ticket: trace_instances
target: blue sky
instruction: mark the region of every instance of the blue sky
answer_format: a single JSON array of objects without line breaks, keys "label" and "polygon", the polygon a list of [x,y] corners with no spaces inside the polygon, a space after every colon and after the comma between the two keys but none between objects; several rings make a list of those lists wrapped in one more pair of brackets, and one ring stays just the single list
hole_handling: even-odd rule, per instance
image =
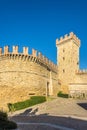
[{"label": "blue sky", "polygon": [[62,36],[72,31],[81,39],[80,58],[80,68],[87,68],[87,1],[85,0],[0,0],[0,46],[2,47],[6,45],[12,46],[13,45],[18,45],[20,49],[18,50],[21,51],[23,46],[27,46],[31,48],[35,48],[37,50],[41,52],[55,63],[56,63],[56,47],[55,40],[61,36]]}]

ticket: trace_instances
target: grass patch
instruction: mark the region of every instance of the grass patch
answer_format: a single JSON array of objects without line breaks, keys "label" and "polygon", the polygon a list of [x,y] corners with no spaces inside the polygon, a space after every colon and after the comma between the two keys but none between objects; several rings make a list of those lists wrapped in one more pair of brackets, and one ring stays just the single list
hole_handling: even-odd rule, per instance
[{"label": "grass patch", "polygon": [[55,97],[50,97],[52,96],[48,97],[47,96],[47,101],[51,101],[57,98]]},{"label": "grass patch", "polygon": [[8,105],[9,111],[13,112],[14,111],[23,109],[37,104],[42,103],[46,101],[46,97],[44,96],[33,96],[29,99],[21,102],[18,102],[13,104],[9,103]]},{"label": "grass patch", "polygon": [[58,92],[57,96],[59,97],[68,98],[70,96],[67,94],[62,93],[62,91],[61,91],[59,92]]},{"label": "grass patch", "polygon": [[7,113],[3,112],[0,111],[0,130],[5,130],[16,129],[17,128],[17,124],[15,122],[11,121],[8,120],[8,116]]}]

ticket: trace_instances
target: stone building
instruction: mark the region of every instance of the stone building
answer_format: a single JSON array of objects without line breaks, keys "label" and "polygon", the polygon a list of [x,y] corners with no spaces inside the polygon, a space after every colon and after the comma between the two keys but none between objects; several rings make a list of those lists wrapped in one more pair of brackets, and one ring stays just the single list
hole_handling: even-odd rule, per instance
[{"label": "stone building", "polygon": [[28,54],[28,48],[24,47],[23,48],[23,53],[19,53],[18,50],[18,46],[13,46],[13,51],[11,52],[9,52],[9,47],[5,45],[4,50],[2,53],[2,48],[0,48],[0,106],[1,108],[4,107],[4,109],[7,108],[7,103],[13,103],[24,100],[29,99],[30,96],[40,95],[45,96],[57,95],[58,92],[60,87],[58,83],[57,76],[57,65],[56,65],[52,62],[49,60],[39,52],[35,51],[37,50],[32,49],[32,54]]},{"label": "stone building", "polygon": [[86,99],[87,95],[87,70],[80,70],[79,65],[79,53],[80,43],[81,45],[80,41],[76,35],[72,32],[68,35],[64,35],[66,36],[60,38],[60,40],[56,39],[57,53],[57,57],[58,73],[58,79],[60,80],[61,84],[61,89],[64,93],[68,93],[71,95],[69,96],[78,97],[85,97]]},{"label": "stone building", "polygon": [[7,46],[4,47],[4,51],[3,52],[1,47],[0,49],[0,108],[2,108],[6,109],[7,105],[7,103],[12,103],[25,100],[29,98],[31,96],[38,95],[53,96],[57,96],[58,91],[62,91],[63,93],[67,93],[71,96],[74,97],[78,97],[78,96],[87,98],[87,71],[85,70],[80,70],[79,67],[79,55],[80,41],[77,37],[76,35],[71,32],[70,34],[60,38],[60,40],[56,39],[57,55],[57,65],[56,65],[52,62],[49,60],[39,52],[33,49],[32,50],[32,54],[28,54],[28,49],[27,47],[23,47],[23,52],[19,54],[18,47],[19,46],[13,46],[13,48],[12,52],[9,51],[9,47]]}]

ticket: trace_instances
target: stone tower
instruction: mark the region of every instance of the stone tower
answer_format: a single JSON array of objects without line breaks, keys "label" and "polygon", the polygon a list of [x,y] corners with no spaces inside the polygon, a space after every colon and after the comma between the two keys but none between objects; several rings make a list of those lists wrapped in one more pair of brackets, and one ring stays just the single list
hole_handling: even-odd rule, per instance
[{"label": "stone tower", "polygon": [[79,53],[80,41],[72,31],[69,35],[65,35],[63,39],[63,37],[60,38],[60,40],[56,39],[57,53],[57,57],[58,73],[58,78],[60,81],[62,85],[64,85],[68,86],[68,84],[74,81],[76,70],[80,69],[79,68]]}]

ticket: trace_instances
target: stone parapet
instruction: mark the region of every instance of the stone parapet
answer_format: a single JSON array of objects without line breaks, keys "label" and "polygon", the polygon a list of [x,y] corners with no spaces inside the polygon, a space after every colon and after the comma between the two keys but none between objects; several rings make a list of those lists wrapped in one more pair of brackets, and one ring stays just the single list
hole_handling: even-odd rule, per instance
[{"label": "stone parapet", "polygon": [[81,82],[77,83],[70,83],[69,86],[69,93],[70,97],[76,98],[87,99],[87,82],[83,83],[79,83]]},{"label": "stone parapet", "polygon": [[60,39],[56,39],[56,45],[62,44],[63,43],[67,41],[68,40],[73,39],[75,41],[77,41],[75,42],[79,45],[77,46],[80,46],[80,40],[72,31],[70,34],[69,32],[69,36],[67,33],[64,37],[60,37]]},{"label": "stone parapet", "polygon": [[84,70],[78,70],[77,69],[76,74],[87,74],[87,69],[82,69]]},{"label": "stone parapet", "polygon": [[34,49],[32,49],[32,54],[29,54],[28,51],[28,47],[23,47],[23,53],[19,53],[18,50],[18,46],[13,46],[13,48],[12,52],[9,52],[9,47],[7,46],[4,47],[4,52],[2,52],[2,48],[0,48],[0,60],[2,60],[2,58],[5,59],[7,57],[12,59],[13,57],[14,61],[16,57],[17,58],[23,60],[32,60],[32,61],[42,65],[48,69],[56,73],[57,73],[57,65],[55,64],[43,55],[41,53]]}]

